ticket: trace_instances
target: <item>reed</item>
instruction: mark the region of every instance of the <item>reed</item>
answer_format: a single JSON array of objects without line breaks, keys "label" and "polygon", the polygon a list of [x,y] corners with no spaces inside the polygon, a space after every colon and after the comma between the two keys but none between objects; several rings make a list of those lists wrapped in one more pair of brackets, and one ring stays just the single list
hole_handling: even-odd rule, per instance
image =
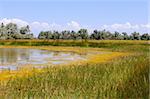
[{"label": "reed", "polygon": [[[96,62],[84,64],[74,64],[67,66],[53,67],[49,67],[42,70],[45,72],[34,72],[31,76],[19,77],[14,78],[16,79],[11,79],[6,82],[1,81],[0,86],[0,97],[13,98],[50,98],[54,99],[61,98],[67,99],[65,98],[98,98],[96,99],[103,98],[101,99],[109,98],[118,99],[134,98],[139,98],[148,99],[149,91],[149,41],[88,41],[88,47],[93,47],[108,48],[110,51],[117,52],[115,51],[122,52],[132,53],[132,55],[125,56],[114,58],[106,62],[100,63]],[[71,41],[63,41],[63,43],[59,42],[58,45],[66,44],[64,46],[72,46]],[[35,42],[44,42],[42,41],[29,41],[31,46]],[[19,43],[16,44],[21,44],[20,42],[27,42],[25,41],[14,41]],[[47,41],[49,46],[50,44],[55,41]],[[75,45],[80,43],[80,41],[76,41]],[[9,43],[5,44],[3,45],[14,45]],[[28,45],[25,43],[26,47]]]}]

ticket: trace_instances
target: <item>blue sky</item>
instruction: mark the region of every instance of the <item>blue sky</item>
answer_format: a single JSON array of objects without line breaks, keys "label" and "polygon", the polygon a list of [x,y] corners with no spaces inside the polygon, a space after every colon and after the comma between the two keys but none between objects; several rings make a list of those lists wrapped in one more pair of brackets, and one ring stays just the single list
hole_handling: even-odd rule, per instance
[{"label": "blue sky", "polygon": [[18,19],[29,23],[38,22],[42,25],[43,22],[48,24],[48,25],[52,24],[56,24],[62,26],[68,25],[68,24],[72,25],[73,24],[74,26],[73,22],[80,26],[81,27],[86,27],[91,29],[98,28],[98,29],[106,25],[110,26],[116,24],[124,25],[127,24],[134,25],[139,25],[143,24],[144,25],[149,24],[148,19],[149,21],[149,17],[148,0],[0,0],[0,20],[3,20],[4,18],[13,19]]}]

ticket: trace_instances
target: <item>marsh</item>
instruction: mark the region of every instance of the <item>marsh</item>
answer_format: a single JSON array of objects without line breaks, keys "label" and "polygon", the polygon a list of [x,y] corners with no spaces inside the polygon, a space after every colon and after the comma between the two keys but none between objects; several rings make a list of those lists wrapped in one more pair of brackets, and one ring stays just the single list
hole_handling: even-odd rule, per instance
[{"label": "marsh", "polygon": [[16,70],[24,66],[29,65],[29,64],[34,65],[34,67],[40,68],[39,67],[40,65],[45,64],[54,64],[52,65],[59,64],[65,64],[72,61],[79,60],[83,60],[85,59],[85,55],[82,55],[72,52],[51,51],[39,49],[35,49],[29,48],[30,49],[20,48],[0,48],[0,70],[3,70],[7,69],[12,70]]}]

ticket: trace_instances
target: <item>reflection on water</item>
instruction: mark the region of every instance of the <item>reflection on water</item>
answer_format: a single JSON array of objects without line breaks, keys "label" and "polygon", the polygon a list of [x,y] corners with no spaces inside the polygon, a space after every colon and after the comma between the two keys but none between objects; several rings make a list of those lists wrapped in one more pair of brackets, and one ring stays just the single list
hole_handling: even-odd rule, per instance
[{"label": "reflection on water", "polygon": [[29,49],[13,48],[0,48],[0,70],[8,69],[13,70],[17,70],[15,69],[22,67],[20,66],[24,66],[28,64],[36,65],[37,63],[37,65],[42,64],[63,64],[74,60],[78,60],[85,59],[84,57],[86,56],[82,56],[78,54],[71,52],[57,52],[44,50],[34,49]]}]

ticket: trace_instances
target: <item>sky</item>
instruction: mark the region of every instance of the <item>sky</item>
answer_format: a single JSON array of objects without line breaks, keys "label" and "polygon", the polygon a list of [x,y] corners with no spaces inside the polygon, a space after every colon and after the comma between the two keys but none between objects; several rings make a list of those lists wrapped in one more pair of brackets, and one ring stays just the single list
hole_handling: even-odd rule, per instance
[{"label": "sky", "polygon": [[96,29],[100,30],[104,29],[114,32],[112,31],[126,32],[130,33],[135,31],[143,33],[150,32],[150,4],[149,0],[0,0],[0,23],[4,23],[7,24],[11,22],[18,24],[18,26],[22,26],[29,25],[33,33],[36,35],[41,31],[52,30],[65,30],[63,29],[72,30],[78,30],[81,28],[88,28],[90,34],[92,30]]}]

